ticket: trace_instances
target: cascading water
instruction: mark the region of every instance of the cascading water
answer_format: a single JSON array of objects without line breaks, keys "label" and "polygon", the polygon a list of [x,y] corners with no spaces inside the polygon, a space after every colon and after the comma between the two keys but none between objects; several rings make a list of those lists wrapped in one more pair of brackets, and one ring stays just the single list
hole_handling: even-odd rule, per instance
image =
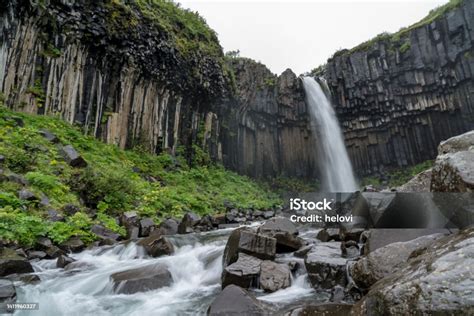
[{"label": "cascading water", "polygon": [[[141,315],[205,315],[208,307],[221,290],[222,256],[229,235],[233,229],[224,229],[211,232],[195,234],[168,236],[176,249],[174,255],[157,258],[148,257],[134,242],[112,246],[106,246],[95,248],[71,255],[79,264],[73,269],[64,269],[56,268],[56,260],[42,260],[32,264],[41,281],[37,284],[27,284],[17,283],[17,302],[39,302],[39,310],[35,311],[35,315]],[[110,274],[155,263],[166,265],[172,276],[174,282],[168,287],[131,294],[115,294]],[[292,279],[292,286],[273,293],[254,292],[257,298],[275,308],[286,309],[295,304],[307,301],[311,302],[328,300],[327,294],[316,292],[310,285],[306,274],[301,268]],[[305,267],[302,259],[289,254],[281,258],[281,262],[292,261],[299,261],[300,267]],[[30,315],[32,311],[17,311],[15,315]]]},{"label": "cascading water", "polygon": [[330,101],[324,92],[320,84],[314,79],[310,77],[304,77],[303,82],[311,118],[311,126],[314,132],[318,137],[318,148],[320,148],[318,155],[322,179],[323,189],[328,192],[355,192],[358,188],[344,142],[341,130],[333,108]]}]

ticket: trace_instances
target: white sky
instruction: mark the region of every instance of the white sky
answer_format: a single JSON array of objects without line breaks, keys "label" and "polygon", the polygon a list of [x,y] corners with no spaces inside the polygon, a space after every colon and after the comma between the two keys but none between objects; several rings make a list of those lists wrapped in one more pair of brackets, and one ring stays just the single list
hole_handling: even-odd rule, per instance
[{"label": "white sky", "polygon": [[267,65],[273,73],[279,74],[289,67],[297,74],[306,72],[324,63],[337,49],[353,47],[385,31],[396,32],[402,27],[415,23],[427,15],[431,9],[447,2],[447,0],[308,0],[285,1],[268,0],[177,0],[184,7],[200,13],[218,34],[220,42],[225,51],[240,49],[240,55],[254,59]]}]

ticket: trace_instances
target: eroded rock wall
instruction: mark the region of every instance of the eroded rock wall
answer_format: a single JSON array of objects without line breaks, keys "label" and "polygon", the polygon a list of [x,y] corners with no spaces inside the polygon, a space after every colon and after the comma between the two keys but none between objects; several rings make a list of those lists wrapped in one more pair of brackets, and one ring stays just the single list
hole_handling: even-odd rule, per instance
[{"label": "eroded rock wall", "polygon": [[339,119],[343,128],[348,151],[356,172],[360,175],[380,172],[391,167],[401,167],[436,158],[438,144],[443,140],[474,128],[474,1],[464,1],[459,7],[442,15],[434,21],[410,30],[399,36],[383,36],[378,40],[351,51],[341,51],[328,61],[326,77],[333,94]]}]

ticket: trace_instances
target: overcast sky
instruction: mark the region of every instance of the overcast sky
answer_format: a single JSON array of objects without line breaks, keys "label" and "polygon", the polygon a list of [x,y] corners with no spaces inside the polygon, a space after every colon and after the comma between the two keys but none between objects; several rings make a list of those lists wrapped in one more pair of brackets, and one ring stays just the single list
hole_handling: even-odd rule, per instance
[{"label": "overcast sky", "polygon": [[272,72],[279,74],[287,68],[291,68],[298,75],[323,64],[337,49],[350,48],[385,31],[395,32],[402,27],[415,23],[427,15],[431,9],[447,2],[447,0],[368,0],[364,1],[352,0],[301,0],[291,1],[259,0],[255,1],[245,0],[177,0],[184,7],[200,13],[218,34],[220,42],[225,51],[240,49],[241,56],[252,58],[268,66]]}]

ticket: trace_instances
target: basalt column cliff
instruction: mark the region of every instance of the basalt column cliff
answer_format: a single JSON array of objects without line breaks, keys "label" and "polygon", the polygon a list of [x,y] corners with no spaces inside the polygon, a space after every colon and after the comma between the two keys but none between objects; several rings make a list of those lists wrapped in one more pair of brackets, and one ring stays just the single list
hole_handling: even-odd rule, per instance
[{"label": "basalt column cliff", "polygon": [[342,124],[349,153],[356,172],[360,174],[366,174],[381,171],[386,167],[400,167],[410,165],[436,157],[436,150],[440,141],[474,128],[474,1],[459,1],[459,4],[436,17],[430,16],[416,25],[393,35],[384,34],[351,50],[340,51],[329,61],[326,70],[326,76],[334,96],[339,119]]}]

